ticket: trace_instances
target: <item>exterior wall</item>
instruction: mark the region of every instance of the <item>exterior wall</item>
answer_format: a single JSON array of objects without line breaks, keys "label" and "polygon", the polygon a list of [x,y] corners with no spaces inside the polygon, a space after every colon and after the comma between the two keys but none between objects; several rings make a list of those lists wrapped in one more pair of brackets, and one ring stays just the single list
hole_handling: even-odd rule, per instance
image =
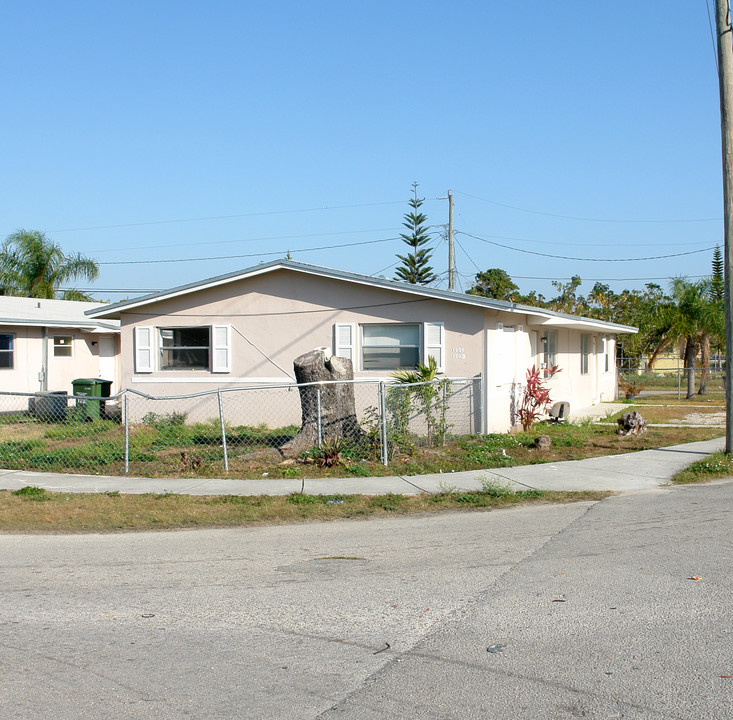
[{"label": "exterior wall", "polygon": [[[444,322],[444,376],[473,377],[483,370],[483,310],[454,305],[433,299],[411,299],[393,291],[285,271],[278,271],[161,302],[122,314],[121,343],[121,385],[150,394],[166,394],[198,392],[211,387],[290,381],[293,376],[293,359],[319,345],[334,350],[334,325],[353,322],[357,328],[364,323],[401,323]],[[161,327],[210,326],[223,323],[231,324],[231,371],[226,373],[196,370],[159,370],[159,349],[154,350],[154,372],[136,373],[134,362],[134,327],[139,326]],[[355,378],[389,378],[390,371],[361,370],[359,337],[355,349]]]},{"label": "exterior wall", "polygon": [[[350,323],[357,329],[354,348],[355,379],[389,379],[391,371],[364,371],[361,366],[359,326],[370,323],[443,323],[443,377],[485,377],[480,404],[484,409],[484,430],[505,433],[515,422],[528,367],[543,362],[541,339],[549,328],[557,333],[557,363],[562,370],[550,383],[553,401],[569,400],[572,410],[616,397],[616,379],[613,336],[608,336],[609,372],[605,372],[602,332],[588,332],[590,347],[596,347],[588,360],[588,373],[581,374],[580,330],[567,327],[529,324],[537,318],[430,298],[413,297],[388,289],[281,269],[121,312],[121,386],[152,396],[188,395],[216,389],[293,382],[292,360],[315,347],[324,346],[335,352],[335,325]],[[149,327],[156,342],[160,341],[158,329],[223,325],[231,325],[229,372],[190,369],[160,370],[160,347],[152,345],[152,372],[137,372],[135,365],[135,328]],[[251,408],[242,408],[237,418],[227,413],[230,422],[244,424],[266,422],[275,428],[300,421],[298,393],[283,391],[282,407],[274,408],[267,418],[261,414],[275,396],[262,391],[255,418]],[[216,395],[196,400],[182,400],[163,413],[185,407],[190,420],[207,420],[217,415]],[[129,402],[132,421],[151,411],[142,397]],[[372,392],[358,391],[357,410],[376,404]],[[359,392],[370,397],[360,401]]]},{"label": "exterior wall", "polygon": [[[105,336],[64,328],[48,328],[47,333],[48,353],[47,386],[49,391],[65,391],[72,395],[72,380],[87,377],[100,377],[99,353],[99,342],[102,337],[112,338],[119,357],[119,339],[113,335]],[[17,326],[0,326],[0,333],[14,335],[13,369],[0,368],[0,391],[9,392],[32,393],[40,391],[41,387],[40,375],[43,364],[43,329],[39,327]],[[54,357],[54,336],[72,337],[72,357]],[[27,398],[21,397],[17,398],[3,397],[0,401],[0,412],[26,409],[28,404]],[[112,392],[116,392],[115,383],[112,388]],[[117,381],[115,377],[106,379]]]},{"label": "exterior wall", "polygon": [[[487,314],[486,321],[487,348],[486,381],[487,432],[504,432],[519,422],[515,412],[521,407],[526,371],[534,365],[540,369],[544,364],[543,339],[548,330],[556,333],[556,363],[561,370],[548,382],[553,402],[566,401],[570,403],[570,418],[575,410],[613,399],[617,397],[617,374],[615,362],[615,337],[606,333],[585,331],[552,325],[532,325],[529,318],[505,313]],[[581,372],[581,335],[588,335],[588,357],[587,372]],[[506,326],[515,328],[507,353]],[[536,333],[535,351],[533,351],[532,333]],[[606,370],[606,355],[608,355],[608,370]]]}]

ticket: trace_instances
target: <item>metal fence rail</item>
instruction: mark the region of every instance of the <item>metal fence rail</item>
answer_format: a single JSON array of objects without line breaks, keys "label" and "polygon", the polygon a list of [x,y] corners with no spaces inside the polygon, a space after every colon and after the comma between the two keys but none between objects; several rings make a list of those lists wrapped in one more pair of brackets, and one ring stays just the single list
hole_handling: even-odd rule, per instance
[{"label": "metal fence rail", "polygon": [[[680,359],[675,366],[652,368],[645,367],[638,359],[624,357],[618,359],[617,366],[621,398],[628,387],[634,395],[641,391],[668,393],[675,393],[679,399],[687,394],[688,367],[687,369]],[[715,394],[724,393],[724,370],[720,363],[720,359],[716,357],[711,359],[710,367],[704,370],[699,363],[693,369],[695,390],[699,389],[701,381],[705,381],[705,392]]]},{"label": "metal fence rail", "polygon": [[282,448],[299,432],[303,419],[300,390],[312,387],[304,396],[313,398],[315,425],[312,445],[299,454],[327,462],[329,453],[343,457],[388,463],[396,454],[408,454],[420,447],[441,445],[451,436],[481,432],[481,378],[456,378],[403,386],[377,381],[352,381],[356,415],[351,431],[333,434],[327,413],[328,382],[308,386],[292,384],[219,389],[188,395],[157,397],[126,389],[113,397],[100,399],[56,393],[35,394],[0,392],[0,468],[169,477],[192,474],[248,476],[261,462],[282,463]]}]

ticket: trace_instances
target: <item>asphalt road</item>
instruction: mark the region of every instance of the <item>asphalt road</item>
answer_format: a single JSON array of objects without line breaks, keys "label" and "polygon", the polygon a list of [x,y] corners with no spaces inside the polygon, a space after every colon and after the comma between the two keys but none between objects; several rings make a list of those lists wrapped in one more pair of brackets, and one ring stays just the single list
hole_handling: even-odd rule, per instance
[{"label": "asphalt road", "polygon": [[0,535],[0,718],[326,718],[651,718],[727,719],[733,716],[733,677],[733,662],[731,545],[733,481],[702,486],[666,488],[589,503],[419,517],[245,529],[86,536]]}]

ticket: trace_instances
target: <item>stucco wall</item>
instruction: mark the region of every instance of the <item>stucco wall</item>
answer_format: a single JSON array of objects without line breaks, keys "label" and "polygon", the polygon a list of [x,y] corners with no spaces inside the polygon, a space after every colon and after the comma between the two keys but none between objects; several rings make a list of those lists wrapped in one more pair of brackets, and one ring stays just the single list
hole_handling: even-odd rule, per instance
[{"label": "stucco wall", "polygon": [[[100,373],[99,352],[99,344],[101,336],[76,330],[57,328],[49,328],[47,332],[48,341],[48,371],[47,388],[51,391],[65,391],[72,394],[72,380],[87,377],[98,378]],[[34,393],[41,389],[39,374],[42,368],[43,338],[41,327],[0,326],[0,332],[14,335],[13,368],[0,368],[0,391],[9,392]],[[72,357],[54,357],[54,336],[72,336]],[[28,403],[27,398],[12,399],[4,395],[0,400],[0,411],[26,409]],[[120,342],[115,336],[106,336],[113,339],[117,350]],[[116,380],[115,376],[104,379]]]},{"label": "stucco wall", "polygon": [[[526,369],[542,361],[541,339],[548,327],[537,324],[537,317],[413,296],[391,290],[283,270],[278,270],[122,312],[121,319],[121,385],[154,396],[189,394],[224,387],[281,382],[291,379],[293,358],[318,346],[334,347],[334,326],[338,323],[413,323],[428,322],[444,324],[444,377],[484,377],[482,406],[486,408],[486,430],[496,432],[508,431],[514,418],[512,410],[520,400]],[[156,329],[190,326],[209,326],[231,324],[231,368],[226,374],[202,370],[159,370],[159,350],[155,348],[153,373],[135,372],[134,327],[145,326]],[[616,381],[612,342],[610,372],[602,372],[602,332],[587,332],[595,341],[596,354],[589,361],[589,373],[580,374],[580,330],[553,325],[557,338],[557,363],[562,370],[551,382],[553,400],[568,400],[575,409],[615,397]],[[282,402],[291,407],[284,417],[274,406],[281,402],[263,394],[260,405],[273,405],[271,425],[279,426],[298,421],[298,406],[292,393]],[[361,368],[359,346],[356,342],[355,378],[389,378],[389,371],[366,371]],[[214,417],[210,399],[188,403],[201,406],[195,413]],[[507,360],[506,326],[512,328],[511,359]],[[536,353],[532,355],[531,332],[536,332]]]},{"label": "stucco wall", "polygon": [[[482,335],[484,323],[482,310],[451,305],[434,299],[411,299],[389,290],[357,286],[339,281],[280,271],[162,302],[139,310],[122,313],[122,384],[149,392],[172,392],[171,384],[176,386],[175,392],[199,391],[208,384],[218,385],[280,381],[292,376],[292,362],[298,355],[320,346],[333,347],[334,324],[339,323],[394,323],[441,322],[445,323],[445,374],[452,376],[472,376],[481,372],[483,358]],[[233,326],[231,372],[225,374],[189,370],[159,371],[143,375],[134,371],[133,327],[140,324],[155,327],[208,326],[227,322]],[[355,377],[388,377],[389,372],[363,371],[357,358]]]}]

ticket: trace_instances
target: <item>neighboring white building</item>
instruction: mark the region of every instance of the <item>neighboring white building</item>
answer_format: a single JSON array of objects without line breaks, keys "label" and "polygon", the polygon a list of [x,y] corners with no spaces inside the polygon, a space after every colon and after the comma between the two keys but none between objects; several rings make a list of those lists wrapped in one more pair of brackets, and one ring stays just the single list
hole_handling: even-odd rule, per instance
[{"label": "neighboring white building", "polygon": [[[114,320],[94,320],[85,315],[85,311],[102,307],[102,303],[39,299],[9,296],[0,296],[0,391],[11,392],[64,391],[72,394],[72,380],[79,378],[100,378],[113,381],[111,393],[119,391],[119,345],[120,323]],[[4,403],[0,410],[11,409]],[[27,398],[20,403],[27,405]]]}]

